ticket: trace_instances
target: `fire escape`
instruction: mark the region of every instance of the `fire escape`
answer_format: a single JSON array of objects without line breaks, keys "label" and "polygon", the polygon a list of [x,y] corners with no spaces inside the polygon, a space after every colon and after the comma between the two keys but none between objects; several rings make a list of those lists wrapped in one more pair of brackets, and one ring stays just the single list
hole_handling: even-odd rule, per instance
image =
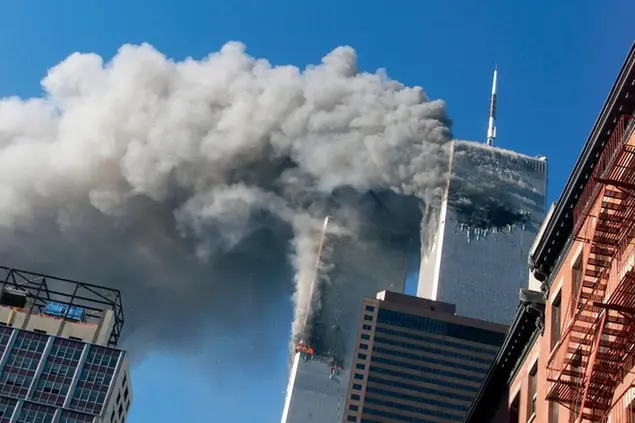
[{"label": "fire escape", "polygon": [[615,389],[622,379],[626,358],[633,354],[635,334],[635,246],[632,242],[635,236],[635,144],[629,143],[635,121],[632,116],[625,116],[618,121],[583,192],[574,212],[574,237],[585,242],[582,279],[570,312],[571,318],[548,362],[547,367],[549,389],[547,399],[558,402],[574,411],[578,422],[605,422],[612,405]]}]

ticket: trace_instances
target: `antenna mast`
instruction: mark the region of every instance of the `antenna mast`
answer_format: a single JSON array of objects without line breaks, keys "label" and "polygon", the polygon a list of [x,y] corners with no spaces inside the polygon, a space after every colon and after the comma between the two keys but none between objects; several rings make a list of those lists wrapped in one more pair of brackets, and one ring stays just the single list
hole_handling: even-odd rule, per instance
[{"label": "antenna mast", "polygon": [[491,93],[489,113],[489,117],[487,135],[487,140],[486,142],[488,146],[494,146],[494,141],[496,137],[496,132],[495,121],[496,117],[497,87],[497,66],[495,66],[493,77],[492,91]]}]

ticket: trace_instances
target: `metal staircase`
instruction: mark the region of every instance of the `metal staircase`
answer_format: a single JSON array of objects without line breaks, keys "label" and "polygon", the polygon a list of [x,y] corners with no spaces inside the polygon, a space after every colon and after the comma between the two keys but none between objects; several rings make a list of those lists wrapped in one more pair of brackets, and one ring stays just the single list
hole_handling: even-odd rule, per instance
[{"label": "metal staircase", "polygon": [[635,246],[632,242],[635,234],[635,145],[630,143],[634,120],[632,116],[626,116],[618,121],[594,171],[583,192],[574,212],[574,233],[577,239],[584,242],[583,278],[579,288],[571,319],[547,364],[549,389],[547,399],[558,402],[575,411],[578,422],[605,422],[612,406],[615,390],[621,380],[624,369],[624,359],[630,355],[635,337]]}]

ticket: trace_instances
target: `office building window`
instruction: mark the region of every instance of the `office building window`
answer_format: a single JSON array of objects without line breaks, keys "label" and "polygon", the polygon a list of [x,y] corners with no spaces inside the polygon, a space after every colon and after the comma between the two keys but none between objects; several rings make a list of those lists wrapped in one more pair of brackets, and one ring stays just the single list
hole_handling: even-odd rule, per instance
[{"label": "office building window", "polygon": [[359,346],[359,348],[364,350],[368,350],[369,347],[368,344],[366,344],[360,343]]},{"label": "office building window", "polygon": [[363,380],[363,375],[361,374],[356,374],[358,373],[354,374],[354,378],[357,380]]},{"label": "office building window", "polygon": [[361,399],[359,395],[357,394],[351,394],[351,399],[354,400],[359,401]]},{"label": "office building window", "polygon": [[364,360],[368,357],[367,356],[366,354],[358,353],[357,358],[363,360]]},{"label": "office building window", "polygon": [[0,397],[0,422],[5,423],[9,422],[12,415],[17,404],[17,400],[10,399],[5,397]]},{"label": "office building window", "polygon": [[352,411],[358,411],[359,409],[360,408],[356,405],[352,404],[349,405],[349,410]]},{"label": "office building window", "polygon": [[369,340],[370,338],[371,337],[367,334],[362,334],[361,337],[361,339],[365,340]]},{"label": "office building window", "polygon": [[529,373],[529,379],[528,402],[529,405],[528,410],[528,420],[535,414],[536,410],[537,388],[537,361],[535,362]]},{"label": "office building window", "polygon": [[370,326],[372,325],[364,324],[363,326],[363,330],[371,330],[372,327]]},{"label": "office building window", "polygon": [[60,406],[64,404],[65,398],[69,390],[75,372],[79,364],[79,360],[83,349],[82,345],[75,342],[60,338],[56,338],[47,357],[41,374],[37,382],[35,391],[32,398],[35,401],[49,405]]},{"label": "office building window", "polygon": [[357,369],[363,370],[365,369],[365,365],[360,363],[357,363],[356,366]]},{"label": "office building window", "polygon": [[358,419],[354,416],[351,415],[347,416],[347,421],[350,422],[356,422],[357,420]]},{"label": "office building window", "polygon": [[95,345],[91,345],[84,365],[81,371],[80,377],[74,392],[70,407],[77,411],[82,412],[99,414],[104,404],[107,392],[113,377],[117,363],[121,353],[119,351]]},{"label": "office building window", "polygon": [[368,311],[373,312],[375,309],[375,307],[370,305],[366,305],[365,310]]},{"label": "office building window", "polygon": [[561,292],[559,292],[554,299],[551,306],[551,349],[553,349],[560,339],[561,335]]},{"label": "office building window", "polygon": [[414,330],[451,337],[494,346],[499,347],[502,343],[505,337],[505,333],[499,332],[458,324],[448,322],[427,317],[414,315],[390,310],[379,309],[377,323],[400,327],[407,329]]},{"label": "office building window", "polygon": [[[94,416],[89,414],[80,413],[68,410],[63,410],[61,416],[59,423],[92,423],[94,419]],[[112,421],[114,422],[114,417]]]},{"label": "office building window", "polygon": [[55,408],[28,402],[26,402],[22,405],[17,422],[20,423],[29,423],[33,422],[44,423],[52,423],[55,412]]},{"label": "office building window", "polygon": [[362,388],[363,387],[359,384],[353,384],[352,387],[354,390],[361,390]]},{"label": "office building window", "polygon": [[[432,338],[428,336],[419,335],[401,331],[379,327],[375,329],[377,334],[385,334],[410,340],[420,341],[432,345],[449,347],[455,349],[483,354],[491,357],[488,359],[479,358],[468,355],[461,357],[454,355],[456,357],[471,361],[480,362],[489,365],[496,353],[491,349],[487,349],[470,345],[466,345],[466,343],[453,342],[447,339],[443,340]],[[436,354],[445,354],[439,350],[430,349],[431,347],[424,348],[411,343],[403,343],[402,341],[388,340],[390,341],[380,341],[389,344],[423,351],[432,352]],[[381,337],[375,337],[375,342],[388,339]]]},{"label": "office building window", "polygon": [[372,321],[373,320],[373,316],[371,315],[364,315],[364,320],[368,321]]},{"label": "office building window", "polygon": [[29,387],[35,375],[37,367],[44,351],[48,338],[47,336],[31,332],[20,331],[8,357],[7,362],[0,376],[0,392],[5,395],[16,397],[26,397]]},{"label": "office building window", "polygon": [[4,351],[4,350],[8,344],[8,343],[13,331],[14,330],[10,328],[5,326],[0,326],[0,353]]}]

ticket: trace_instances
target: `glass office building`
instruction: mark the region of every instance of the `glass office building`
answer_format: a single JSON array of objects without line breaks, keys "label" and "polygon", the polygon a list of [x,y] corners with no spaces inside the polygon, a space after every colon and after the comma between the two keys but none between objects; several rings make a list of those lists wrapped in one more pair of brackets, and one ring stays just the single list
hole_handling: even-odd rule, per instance
[{"label": "glass office building", "polygon": [[450,304],[384,291],[375,298],[365,298],[360,318],[352,372],[347,393],[344,422],[383,423],[402,422],[425,423],[462,421],[484,378],[505,336],[507,326],[454,315],[455,307]]},{"label": "glass office building", "polygon": [[[123,320],[118,292],[103,292],[102,288],[12,269],[0,268],[3,273],[0,295],[0,423],[124,423],[132,401],[128,362],[125,352],[115,347]],[[99,291],[99,295],[92,299],[84,292]],[[67,283],[75,287],[71,290],[63,286]],[[115,294],[111,301],[105,294]],[[75,296],[70,301],[66,296]]]}]

